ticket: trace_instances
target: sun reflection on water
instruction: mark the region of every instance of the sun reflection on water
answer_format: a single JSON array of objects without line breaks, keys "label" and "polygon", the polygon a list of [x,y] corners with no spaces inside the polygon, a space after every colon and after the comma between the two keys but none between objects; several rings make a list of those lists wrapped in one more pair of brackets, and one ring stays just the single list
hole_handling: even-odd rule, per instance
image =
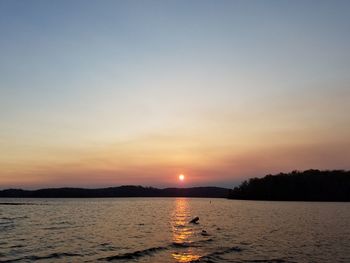
[{"label": "sun reflection on water", "polygon": [[[178,245],[189,244],[194,241],[194,231],[192,227],[188,223],[191,217],[190,208],[188,199],[184,198],[176,198],[175,203],[175,208],[173,212],[172,218],[173,218],[172,224],[173,238],[173,242]],[[201,257],[195,253],[191,247],[183,247],[181,251],[172,253],[173,258],[178,262],[184,263],[193,261],[197,260]]]}]

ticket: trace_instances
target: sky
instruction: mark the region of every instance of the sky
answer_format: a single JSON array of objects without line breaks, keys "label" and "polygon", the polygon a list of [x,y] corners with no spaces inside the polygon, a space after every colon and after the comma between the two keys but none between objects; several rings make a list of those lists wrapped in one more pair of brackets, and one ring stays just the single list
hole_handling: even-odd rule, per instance
[{"label": "sky", "polygon": [[[201,0],[151,1],[51,1],[1,0],[0,5],[0,188],[16,187],[30,189],[67,186],[98,187],[132,184],[158,187],[175,186],[182,187],[212,185],[230,187],[250,177],[260,177],[267,174],[308,169],[350,169],[350,1],[207,1]],[[182,173],[187,177],[180,183],[177,176]]]}]

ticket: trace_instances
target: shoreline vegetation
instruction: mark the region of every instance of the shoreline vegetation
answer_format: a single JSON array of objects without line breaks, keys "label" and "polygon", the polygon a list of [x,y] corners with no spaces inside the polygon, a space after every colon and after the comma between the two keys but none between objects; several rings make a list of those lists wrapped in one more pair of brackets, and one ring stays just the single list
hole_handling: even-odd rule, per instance
[{"label": "shoreline vegetation", "polygon": [[298,171],[294,171],[290,173],[281,173],[274,175],[267,175],[262,178],[253,178],[243,182],[243,183],[229,192],[229,199],[248,200],[284,201],[335,201],[346,202],[350,201],[350,171],[339,170],[323,171],[310,169],[302,172]]},{"label": "shoreline vegetation", "polygon": [[221,198],[227,198],[229,192],[229,188],[213,187],[203,187],[181,188],[168,188],[160,189],[152,187],[135,186],[131,185],[129,186],[124,186],[104,188],[95,189],[77,188],[51,188],[35,190],[9,189],[0,191],[0,197],[15,198],[97,198],[120,197],[198,197]]},{"label": "shoreline vegetation", "polygon": [[130,185],[124,186],[94,189],[80,188],[51,188],[35,190],[10,189],[0,190],[0,197],[5,198],[97,198],[120,197],[191,197],[214,198],[224,198],[242,200],[290,201],[337,201],[346,202],[350,201],[350,171],[338,170],[327,171],[313,170],[307,170],[302,172],[298,171],[294,171],[290,173],[281,173],[274,175],[267,175],[261,178],[252,178],[243,182],[238,186],[232,189],[217,187],[168,188],[160,189],[152,187],[147,187]]}]

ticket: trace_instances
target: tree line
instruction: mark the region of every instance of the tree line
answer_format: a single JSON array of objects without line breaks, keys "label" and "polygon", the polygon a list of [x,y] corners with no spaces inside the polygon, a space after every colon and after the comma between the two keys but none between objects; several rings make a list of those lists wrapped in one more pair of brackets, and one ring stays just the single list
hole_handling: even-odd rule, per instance
[{"label": "tree line", "polygon": [[274,175],[269,174],[262,178],[253,178],[243,182],[243,183],[229,192],[229,199],[256,200],[270,200],[293,201],[350,201],[350,171],[339,170],[323,171],[311,169],[312,170],[300,171],[294,171],[290,173],[281,173]]}]

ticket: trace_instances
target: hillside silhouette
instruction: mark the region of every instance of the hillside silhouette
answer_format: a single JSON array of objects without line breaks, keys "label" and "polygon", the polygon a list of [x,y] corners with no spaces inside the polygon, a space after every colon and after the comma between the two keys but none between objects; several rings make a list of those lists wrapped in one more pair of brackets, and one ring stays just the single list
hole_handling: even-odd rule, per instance
[{"label": "hillside silhouette", "polygon": [[338,170],[329,171],[311,170],[307,170],[302,172],[296,171],[289,173],[280,173],[276,175],[268,175],[262,178],[253,178],[245,181],[239,186],[230,191],[229,196],[230,199],[252,200],[269,200],[292,201],[350,201],[350,171]]},{"label": "hillside silhouette", "polygon": [[95,189],[73,188],[53,188],[34,190],[8,189],[0,191],[0,197],[42,198],[82,198],[105,197],[201,197],[224,198],[228,197],[229,189],[217,187],[203,187],[181,188],[170,188],[160,189],[151,187],[133,186],[121,186],[119,187],[115,187]]}]

